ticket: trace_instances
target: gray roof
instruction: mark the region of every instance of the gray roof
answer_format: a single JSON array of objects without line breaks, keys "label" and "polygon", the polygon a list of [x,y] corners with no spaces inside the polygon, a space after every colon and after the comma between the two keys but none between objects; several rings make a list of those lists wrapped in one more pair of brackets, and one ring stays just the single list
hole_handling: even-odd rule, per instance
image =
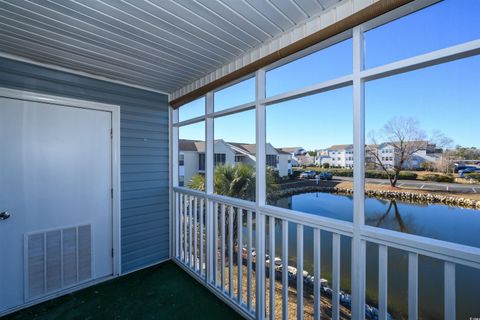
[{"label": "gray roof", "polygon": [[[188,151],[205,152],[205,142],[200,140],[195,140],[179,139],[179,150],[184,151]],[[224,142],[226,143],[235,148],[236,148],[235,153],[241,155],[239,154],[243,154],[256,155],[256,144],[239,143],[233,142]],[[273,148],[280,154],[291,154],[288,152],[286,152],[281,149]],[[215,142],[222,141],[220,140],[215,140]],[[241,152],[236,151],[240,150]]]}]

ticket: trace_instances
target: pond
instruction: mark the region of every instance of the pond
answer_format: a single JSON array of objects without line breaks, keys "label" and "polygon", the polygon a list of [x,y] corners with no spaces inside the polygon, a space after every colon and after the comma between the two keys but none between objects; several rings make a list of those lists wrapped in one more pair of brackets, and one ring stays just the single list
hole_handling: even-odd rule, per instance
[{"label": "pond", "polygon": [[[416,204],[402,202],[367,198],[365,204],[365,223],[373,226],[472,246],[480,247],[480,211],[437,204]],[[283,198],[276,201],[276,206],[347,221],[352,221],[353,211],[353,197],[328,193],[304,193]],[[435,259],[419,256],[419,319],[443,319],[443,263]],[[388,298],[390,315],[398,319],[407,318],[408,266],[408,254],[404,251],[390,248],[388,258]],[[479,299],[480,272],[471,268],[456,266],[457,318],[465,319],[480,315]],[[378,284],[378,247],[373,244],[367,244],[367,302],[377,306]],[[351,255],[350,238],[341,236],[341,289],[350,293]],[[332,246],[332,234],[328,232],[321,232],[321,275],[331,282]],[[304,228],[304,267],[309,273],[313,273],[313,229]],[[289,223],[289,265],[296,266],[296,224]],[[280,257],[281,225],[276,225],[276,255]]]}]

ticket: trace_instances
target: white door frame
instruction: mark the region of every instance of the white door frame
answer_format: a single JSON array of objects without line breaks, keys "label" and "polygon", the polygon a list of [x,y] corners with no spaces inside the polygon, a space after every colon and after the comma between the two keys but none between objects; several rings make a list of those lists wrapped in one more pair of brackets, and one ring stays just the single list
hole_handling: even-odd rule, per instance
[{"label": "white door frame", "polygon": [[112,121],[112,148],[111,152],[112,156],[111,170],[112,184],[113,191],[112,204],[112,228],[113,264],[113,272],[112,276],[117,276],[121,274],[121,230],[120,225],[121,221],[120,212],[120,132],[120,106],[89,101],[44,94],[20,90],[4,88],[0,88],[0,97],[29,101],[52,104],[61,106],[95,110],[110,112]]}]

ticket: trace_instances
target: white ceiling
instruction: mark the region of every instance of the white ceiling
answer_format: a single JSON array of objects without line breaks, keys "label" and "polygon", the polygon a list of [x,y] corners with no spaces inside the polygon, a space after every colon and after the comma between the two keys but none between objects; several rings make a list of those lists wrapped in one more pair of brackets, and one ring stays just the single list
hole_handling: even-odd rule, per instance
[{"label": "white ceiling", "polygon": [[306,21],[320,14],[340,0],[127,0],[37,0],[33,1],[19,0],[0,0],[0,52],[6,54],[104,77],[134,85],[170,93],[215,70],[243,54]]}]

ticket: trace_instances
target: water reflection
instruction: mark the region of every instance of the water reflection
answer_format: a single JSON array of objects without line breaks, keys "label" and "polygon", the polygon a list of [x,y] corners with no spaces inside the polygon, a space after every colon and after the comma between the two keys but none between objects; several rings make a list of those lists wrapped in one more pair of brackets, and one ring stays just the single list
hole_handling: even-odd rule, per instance
[{"label": "water reflection", "polygon": [[388,201],[378,200],[386,204],[388,203],[388,206],[386,210],[382,215],[378,217],[373,216],[366,218],[365,223],[369,225],[373,225],[376,227],[382,227],[392,229],[385,226],[392,223],[396,223],[400,232],[410,233],[408,224],[406,224],[403,218],[400,213],[396,200],[392,200]]},{"label": "water reflection", "polygon": [[[473,246],[480,247],[480,237],[475,236],[480,228],[480,215],[478,210],[460,208],[434,204],[422,204],[367,198],[365,202],[365,221],[367,225]],[[295,210],[352,222],[353,200],[351,196],[326,193],[306,193],[279,199],[274,205]],[[430,319],[442,318],[442,307],[438,308],[443,296],[438,292],[443,292],[443,264],[421,256],[419,260],[419,318]],[[407,252],[390,248],[388,258],[389,278],[388,291],[389,311],[396,319],[406,319],[407,307],[408,273],[407,269],[408,256]],[[470,297],[478,296],[476,291],[480,285],[480,272],[473,269],[457,271],[456,283],[470,284],[457,291],[457,316],[467,317],[478,310],[477,303]],[[367,249],[367,302],[375,305],[377,300],[378,276],[378,248],[371,244]],[[332,235],[328,232],[321,232],[321,264],[322,276],[331,282],[332,244]],[[351,269],[342,267],[351,265],[351,238],[342,237],[341,250],[341,274],[342,290],[349,291]],[[313,272],[313,232],[308,227],[304,233],[304,267],[307,272]],[[296,266],[296,225],[289,222],[289,264]],[[277,256],[281,251],[281,225],[275,227]]]}]

